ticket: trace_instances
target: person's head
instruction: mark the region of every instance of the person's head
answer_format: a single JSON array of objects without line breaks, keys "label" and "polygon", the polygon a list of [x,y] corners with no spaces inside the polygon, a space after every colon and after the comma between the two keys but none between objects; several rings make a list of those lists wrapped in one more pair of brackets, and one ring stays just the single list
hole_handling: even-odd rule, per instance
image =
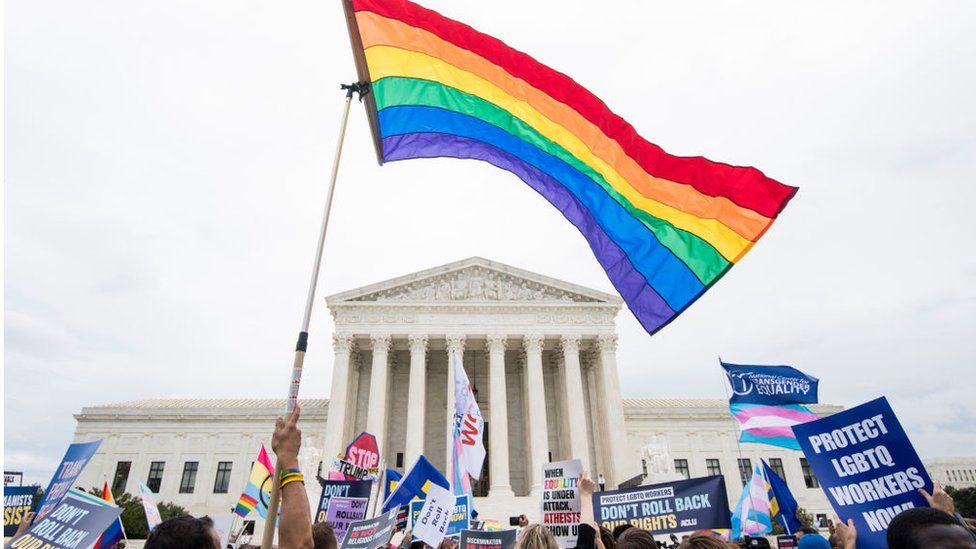
[{"label": "person's head", "polygon": [[817,533],[815,534],[807,533],[799,541],[797,545],[798,549],[830,549],[830,545],[827,539]]},{"label": "person's head", "polygon": [[531,524],[523,529],[519,535],[514,549],[559,549],[555,539],[549,529],[539,524]]},{"label": "person's head", "polygon": [[623,532],[617,540],[616,549],[657,549],[657,545],[653,537],[648,531],[634,527]]},{"label": "person's head", "polygon": [[164,521],[155,527],[149,534],[144,545],[144,549],[220,549],[220,538],[213,526],[213,521],[208,517],[197,518],[190,516],[181,516]]},{"label": "person's head", "polygon": [[438,547],[438,549],[454,549],[457,544],[453,539],[449,537],[445,537],[442,541]]},{"label": "person's head", "polygon": [[828,542],[831,549],[842,549],[843,547],[842,542],[839,537],[835,534],[831,534],[828,539]]},{"label": "person's head", "polygon": [[682,536],[683,540],[677,549],[727,549],[727,544],[717,537],[705,534],[696,534],[689,536]]},{"label": "person's head", "polygon": [[976,541],[970,533],[950,515],[942,511],[928,507],[907,509],[893,518],[888,527],[886,536],[889,549],[911,549],[931,547],[938,547],[944,549],[976,549]]},{"label": "person's head", "polygon": [[312,530],[314,549],[337,549],[338,545],[338,542],[332,526],[326,522],[320,522],[313,525]]},{"label": "person's head", "polygon": [[615,549],[616,543],[615,539],[611,531],[607,528],[603,526],[600,526],[599,535],[605,549]]},{"label": "person's head", "polygon": [[615,540],[619,540],[622,533],[629,529],[634,527],[632,524],[626,523],[625,524],[621,524],[615,527],[612,532],[613,536]]}]

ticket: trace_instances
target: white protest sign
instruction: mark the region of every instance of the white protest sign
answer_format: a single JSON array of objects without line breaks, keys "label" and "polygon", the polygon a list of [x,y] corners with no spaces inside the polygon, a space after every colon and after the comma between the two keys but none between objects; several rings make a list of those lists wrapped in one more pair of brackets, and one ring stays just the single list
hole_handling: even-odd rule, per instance
[{"label": "white protest sign", "polygon": [[543,464],[543,488],[541,506],[542,524],[550,530],[561,548],[575,547],[577,543],[580,518],[580,499],[577,483],[582,471],[582,465],[579,459]]},{"label": "white protest sign", "polygon": [[456,499],[451,491],[436,484],[431,484],[426,495],[425,502],[420,514],[414,522],[413,527],[413,536],[433,547],[438,547],[442,541],[448,528]]}]

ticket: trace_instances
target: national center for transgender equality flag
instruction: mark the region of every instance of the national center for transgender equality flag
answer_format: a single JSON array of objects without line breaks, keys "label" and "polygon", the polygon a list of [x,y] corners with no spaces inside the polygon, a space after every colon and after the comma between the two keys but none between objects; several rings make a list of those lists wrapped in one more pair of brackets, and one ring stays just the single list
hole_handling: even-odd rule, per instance
[{"label": "national center for transgender equality flag", "polygon": [[253,464],[248,482],[233,512],[242,518],[246,518],[249,513],[256,509],[262,518],[266,518],[270,497],[272,476],[274,472],[274,468],[262,443],[257,458]]},{"label": "national center for transgender equality flag", "polygon": [[577,82],[496,39],[406,0],[343,0],[359,81],[370,86],[364,98],[378,162],[441,157],[480,160],[515,174],[559,210],[582,233],[607,276],[647,332],[655,333],[688,307],[750,250],[798,190],[773,180],[755,168],[734,166],[698,157],[674,157],[638,135],[633,127]]},{"label": "national center for transgender equality flag", "polygon": [[796,450],[801,450],[790,427],[794,425],[816,420],[817,416],[804,404],[817,404],[819,379],[808,375],[790,366],[766,366],[730,364],[719,361],[731,386],[730,412],[740,425],[740,442],[766,444]]}]

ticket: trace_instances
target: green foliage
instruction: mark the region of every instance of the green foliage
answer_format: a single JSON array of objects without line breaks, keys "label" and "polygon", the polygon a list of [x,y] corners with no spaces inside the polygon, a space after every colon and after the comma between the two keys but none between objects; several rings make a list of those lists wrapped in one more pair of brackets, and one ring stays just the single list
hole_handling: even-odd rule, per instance
[{"label": "green foliage", "polygon": [[[148,534],[148,526],[141,498],[125,492],[120,495],[113,494],[116,504],[122,509],[121,518],[127,539],[145,539]],[[159,502],[158,507],[162,520],[188,515],[186,509],[174,503],[168,502]],[[89,489],[89,493],[101,497],[101,488],[94,487]]]},{"label": "green foliage", "polygon": [[946,486],[945,491],[953,498],[956,511],[962,516],[968,518],[976,518],[976,487],[970,487],[961,489],[957,489],[951,486]]},{"label": "green foliage", "polygon": [[798,507],[796,513],[797,517],[800,521],[803,527],[817,527],[816,522],[815,516],[809,513],[802,507]]}]

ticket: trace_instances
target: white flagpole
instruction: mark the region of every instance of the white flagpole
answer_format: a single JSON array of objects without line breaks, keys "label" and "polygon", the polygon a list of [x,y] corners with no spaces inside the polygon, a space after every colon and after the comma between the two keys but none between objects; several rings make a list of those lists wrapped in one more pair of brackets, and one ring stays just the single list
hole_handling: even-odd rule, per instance
[{"label": "white flagpole", "polygon": [[[355,93],[359,93],[361,98],[367,90],[364,84],[356,83],[342,86],[346,93],[328,191],[310,280],[301,328],[296,346],[293,366],[285,409],[286,414],[291,414],[297,402],[308,339],[308,332],[316,287],[323,256],[324,245],[328,227],[340,160],[352,97]],[[270,497],[261,546],[262,549],[271,549],[273,542],[278,513],[280,490],[280,472],[276,460]]]}]

